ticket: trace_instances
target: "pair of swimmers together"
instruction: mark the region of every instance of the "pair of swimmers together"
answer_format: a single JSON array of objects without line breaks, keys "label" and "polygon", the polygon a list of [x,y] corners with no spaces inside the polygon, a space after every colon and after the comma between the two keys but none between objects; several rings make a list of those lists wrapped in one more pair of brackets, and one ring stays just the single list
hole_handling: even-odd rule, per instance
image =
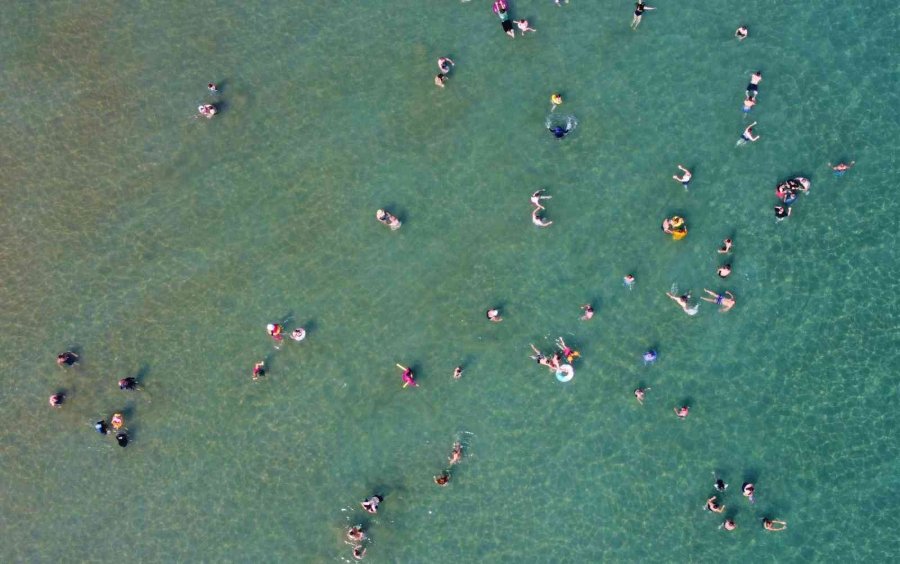
[{"label": "pair of swimmers together", "polygon": [[553,196],[544,195],[545,189],[541,189],[536,191],[531,195],[530,202],[534,206],[531,215],[533,224],[539,227],[549,227],[554,221],[544,219],[540,216],[540,212],[546,209],[544,205],[540,201],[549,199]]},{"label": "pair of swimmers together", "polygon": [[[702,296],[701,300],[721,306],[719,312],[726,312],[733,308],[736,303],[734,295],[729,291],[725,291],[723,295],[704,288],[704,290],[709,296]],[[690,306],[691,292],[681,295],[677,295],[667,291],[666,295],[680,306],[684,312],[690,315],[696,315],[698,306]],[[720,272],[720,277],[725,277]],[[730,266],[727,272],[730,273]]]}]

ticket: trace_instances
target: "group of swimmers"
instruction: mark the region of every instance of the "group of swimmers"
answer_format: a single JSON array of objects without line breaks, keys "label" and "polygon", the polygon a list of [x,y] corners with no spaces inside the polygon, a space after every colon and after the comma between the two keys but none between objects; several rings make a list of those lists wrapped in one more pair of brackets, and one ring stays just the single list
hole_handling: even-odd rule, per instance
[{"label": "group of swimmers", "polygon": [[784,204],[774,206],[776,221],[782,221],[791,215],[792,209],[791,205],[795,202],[800,192],[804,193],[808,193],[810,183],[808,179],[801,177],[797,177],[778,184],[775,190],[775,196]]},{"label": "group of swimmers", "polygon": [[[538,364],[547,367],[551,373],[559,373],[561,369],[566,363],[571,364],[581,356],[580,352],[567,345],[562,337],[558,337],[555,342],[558,350],[553,352],[552,356],[546,356],[533,344],[529,344],[534,354],[529,357]],[[586,312],[581,319],[590,319],[593,315],[593,308],[588,304],[582,307]]]},{"label": "group of swimmers", "polygon": [[[367,550],[364,544],[369,538],[365,526],[361,523],[348,528],[346,535],[347,539],[353,544],[352,553],[353,559],[362,560],[366,555]],[[464,455],[464,448],[461,441],[455,441],[448,457],[448,468],[443,469],[440,474],[433,476],[433,480],[436,485],[443,487],[447,486],[451,479],[450,468],[460,463]],[[360,505],[365,512],[371,515],[377,514],[380,505],[384,500],[384,496],[376,493],[363,500]]]},{"label": "group of swimmers", "polygon": [[[727,290],[723,293],[718,293],[708,289],[704,288],[705,296],[701,296],[701,300],[720,306],[719,311],[723,313],[728,311],[733,308],[736,303],[736,298],[731,292]],[[699,304],[691,304],[691,300],[692,296],[690,291],[682,294],[678,293],[674,291],[665,292],[667,296],[678,304],[686,314],[693,316],[699,311]],[[731,275],[732,269],[730,262],[726,262],[718,267],[716,272],[719,277],[723,279]],[[728,238],[723,241],[723,245],[717,252],[721,254],[730,254],[733,246],[732,240]]]},{"label": "group of swimmers", "polygon": [[[198,116],[210,119],[218,113],[218,108],[215,104],[205,103],[198,106]],[[214,83],[210,82],[207,86],[207,90],[213,95],[219,95],[221,92],[218,86]]]},{"label": "group of swimmers", "polygon": [[[729,485],[716,476],[713,486],[717,493],[708,498],[703,508],[706,511],[719,514],[725,513],[726,506],[719,503],[718,499],[719,495],[723,496]],[[787,523],[784,521],[772,519],[768,517],[761,517],[761,523],[763,528],[768,531],[784,531],[787,527]],[[745,482],[742,486],[742,494],[751,504],[755,503],[755,485],[751,482]],[[728,531],[732,531],[738,528],[732,516],[727,516],[719,528]]]},{"label": "group of swimmers", "polygon": [[[266,332],[276,343],[276,349],[280,349],[280,344],[284,341],[285,327],[280,323],[269,323],[266,327]],[[255,363],[252,372],[252,379],[255,381],[266,375],[267,370],[266,361],[262,360]],[[296,342],[302,342],[306,337],[307,331],[302,327],[295,327],[289,335],[289,338]]]},{"label": "group of swimmers", "polygon": [[[111,416],[109,424],[104,418],[94,423],[94,429],[100,434],[105,436],[113,432],[118,445],[124,448],[128,445],[129,439],[123,413],[117,412]],[[66,351],[57,355],[56,363],[61,367],[72,367],[78,364],[81,357],[73,351]],[[136,377],[126,377],[118,380],[119,389],[125,391],[134,391],[139,389]],[[65,392],[59,391],[49,396],[49,406],[56,408],[61,408],[66,399]]]}]

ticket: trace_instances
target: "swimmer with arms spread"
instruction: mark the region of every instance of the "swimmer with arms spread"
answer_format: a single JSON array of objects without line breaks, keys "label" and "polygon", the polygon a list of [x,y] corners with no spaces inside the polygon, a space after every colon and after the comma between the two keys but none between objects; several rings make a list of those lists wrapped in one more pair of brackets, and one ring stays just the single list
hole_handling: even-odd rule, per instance
[{"label": "swimmer with arms spread", "polygon": [[532,212],[532,220],[533,224],[539,227],[547,227],[552,225],[553,221],[544,219],[539,216],[539,212],[544,208],[535,208]]},{"label": "swimmer with arms spread", "polygon": [[753,128],[758,122],[754,122],[746,127],[736,145],[742,145],[748,142],[754,142],[761,138],[759,135],[753,135]]},{"label": "swimmer with arms spread", "polygon": [[684,187],[687,190],[692,178],[692,172],[679,164],[677,166],[684,174],[680,177],[676,176],[678,175],[673,175],[673,179],[681,183]]},{"label": "swimmer with arms spread", "polygon": [[540,209],[545,209],[543,205],[539,202],[542,200],[552,199],[552,196],[547,195],[543,195],[546,189],[540,189],[531,194],[530,202],[536,207]]},{"label": "swimmer with arms spread", "polygon": [[784,531],[787,527],[787,523],[783,521],[764,518],[763,517],[762,522],[763,528],[768,531]]},{"label": "swimmer with arms spread", "polygon": [[716,501],[717,496],[713,496],[708,499],[705,506],[705,510],[717,513],[722,513],[725,509],[725,505],[719,505]]},{"label": "swimmer with arms spread", "polygon": [[721,306],[719,312],[726,312],[733,308],[736,302],[733,294],[729,291],[727,291],[723,294],[718,294],[707,289],[703,290],[712,297],[701,297],[702,300]]},{"label": "swimmer with arms spread", "polygon": [[842,176],[855,165],[855,161],[852,161],[848,164],[842,162],[836,165],[832,165],[829,161],[828,165],[832,170],[835,176]]},{"label": "swimmer with arms spread", "polygon": [[723,245],[718,251],[719,254],[725,254],[730,253],[733,246],[733,242],[729,237],[723,241]]},{"label": "swimmer with arms spread", "polygon": [[655,8],[648,6],[644,4],[643,0],[638,0],[633,15],[633,20],[631,24],[631,29],[635,31],[641,21],[644,11],[649,10],[655,10]]}]

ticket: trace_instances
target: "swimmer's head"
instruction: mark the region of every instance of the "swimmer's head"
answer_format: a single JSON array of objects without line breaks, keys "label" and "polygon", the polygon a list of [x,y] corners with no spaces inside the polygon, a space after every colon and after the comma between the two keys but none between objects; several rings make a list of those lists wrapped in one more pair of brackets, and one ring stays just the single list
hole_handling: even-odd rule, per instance
[{"label": "swimmer's head", "polygon": [[271,333],[275,331],[275,325],[273,324],[267,324],[266,329],[269,333]]}]

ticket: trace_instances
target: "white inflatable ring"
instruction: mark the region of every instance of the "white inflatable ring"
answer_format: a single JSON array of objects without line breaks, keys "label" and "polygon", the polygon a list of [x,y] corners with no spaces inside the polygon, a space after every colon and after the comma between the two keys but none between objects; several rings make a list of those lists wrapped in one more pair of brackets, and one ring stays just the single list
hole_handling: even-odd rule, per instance
[{"label": "white inflatable ring", "polygon": [[568,382],[574,377],[574,368],[569,364],[562,364],[558,369],[556,373],[556,377],[558,381],[563,383]]}]

